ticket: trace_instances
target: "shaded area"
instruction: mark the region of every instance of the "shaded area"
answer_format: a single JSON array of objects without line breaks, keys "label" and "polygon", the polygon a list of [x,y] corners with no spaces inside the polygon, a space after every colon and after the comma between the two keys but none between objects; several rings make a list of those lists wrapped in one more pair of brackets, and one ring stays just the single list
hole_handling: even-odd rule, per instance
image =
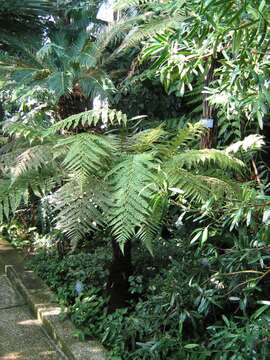
[{"label": "shaded area", "polygon": [[29,360],[46,359],[50,360],[63,359],[62,355],[58,352],[42,330],[39,320],[33,319],[26,305],[23,305],[23,300],[19,294],[13,289],[6,276],[2,275],[0,279],[0,358],[2,360],[25,359]]},{"label": "shaded area", "polygon": [[[14,290],[6,276],[2,275],[1,277],[0,275],[0,311],[5,309],[14,307],[24,305],[24,301],[20,295]],[[1,323],[0,326],[1,328]]]}]

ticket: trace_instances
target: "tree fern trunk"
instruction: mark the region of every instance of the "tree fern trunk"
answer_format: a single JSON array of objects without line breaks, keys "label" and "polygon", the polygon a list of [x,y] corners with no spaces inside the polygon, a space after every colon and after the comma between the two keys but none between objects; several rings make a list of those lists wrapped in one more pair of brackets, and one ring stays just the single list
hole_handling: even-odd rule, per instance
[{"label": "tree fern trunk", "polygon": [[110,268],[109,278],[107,288],[108,293],[110,297],[109,304],[109,311],[114,311],[115,309],[127,306],[128,300],[130,300],[129,285],[129,276],[131,276],[133,271],[132,267],[131,254],[131,240],[127,241],[124,248],[124,252],[122,252],[119,246],[118,242],[113,239],[112,238],[113,259]]}]

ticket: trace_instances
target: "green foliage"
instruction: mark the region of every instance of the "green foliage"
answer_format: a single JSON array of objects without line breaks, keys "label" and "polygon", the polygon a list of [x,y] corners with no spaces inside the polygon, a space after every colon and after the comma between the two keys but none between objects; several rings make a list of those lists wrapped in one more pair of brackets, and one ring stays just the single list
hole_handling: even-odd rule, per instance
[{"label": "green foliage", "polygon": [[34,1],[30,0],[24,0],[23,2],[18,0],[10,1],[1,0],[0,3],[0,33],[1,31],[0,40],[0,45],[5,47],[11,45],[10,41],[14,36],[14,35],[22,37],[21,38],[30,36],[34,37],[38,36],[41,38],[42,34],[42,30],[44,30],[44,26],[46,22],[45,18],[49,15],[53,8],[53,2],[49,0],[38,0]]},{"label": "green foliage", "polygon": [[[68,309],[68,314],[78,329],[75,335],[81,338],[96,338],[108,348],[111,359],[154,360],[269,359],[269,328],[270,211],[268,166],[258,158],[265,145],[263,137],[257,133],[269,119],[268,44],[269,4],[265,1],[233,1],[223,2],[219,0],[119,1],[116,5],[118,21],[107,26],[96,18],[100,1],[61,0],[56,3],[43,1],[6,4],[0,10],[0,18],[16,19],[12,34],[7,33],[5,20],[0,27],[5,29],[0,36],[0,85],[5,88],[0,95],[0,114],[4,119],[0,137],[0,220],[2,233],[17,247],[27,245],[29,250],[44,249],[34,256],[31,266],[55,292],[58,301]],[[109,297],[115,263],[117,243],[122,251],[118,256],[128,261],[125,245],[131,246],[133,259],[130,274],[125,277],[130,297],[126,307],[109,312],[111,305]],[[214,129],[209,131],[198,121],[201,117],[215,117]],[[109,103],[99,110],[95,110],[91,100],[96,97]],[[204,148],[211,135],[220,146],[215,149]],[[156,84],[160,81],[167,93],[175,95],[163,103],[164,93]],[[149,119],[140,113],[147,106],[147,114],[156,114]],[[36,29],[36,37],[28,37],[29,29]],[[23,18],[29,26],[20,30]],[[128,108],[129,116],[124,114],[122,107]],[[167,119],[172,112],[175,119]],[[109,246],[112,241],[114,254]]]},{"label": "green foliage", "polygon": [[[159,78],[168,93],[175,93],[181,97],[190,93],[193,102],[187,99],[195,116],[199,116],[194,105],[207,97],[211,105],[215,110],[220,143],[224,144],[242,138],[248,128],[262,129],[268,119],[269,105],[269,86],[268,79],[269,55],[267,50],[269,41],[269,37],[266,30],[269,22],[269,4],[264,1],[248,1],[242,2],[228,1],[225,7],[222,1],[216,0],[210,2],[200,1],[168,1],[160,3],[149,1],[137,3],[137,8],[146,14],[150,11],[154,12],[152,25],[153,32],[158,21],[162,24],[164,16],[181,13],[182,19],[178,26],[169,26],[154,33],[149,31],[139,59],[147,64],[148,69],[152,70],[152,77]],[[120,1],[119,7],[130,7],[134,6],[132,1]],[[212,70],[213,74],[209,84],[205,79]],[[151,29],[151,20],[147,26]]]},{"label": "green foliage", "polygon": [[[100,227],[107,227],[123,248],[126,241],[137,236],[142,240],[151,252],[151,242],[157,235],[168,206],[168,198],[174,195],[175,189],[184,198],[201,202],[211,194],[217,197],[234,191],[232,185],[214,174],[208,175],[207,171],[215,166],[233,173],[239,171],[243,165],[241,161],[222,150],[191,150],[189,146],[198,143],[199,135],[203,133],[202,127],[198,124],[179,130],[172,134],[166,132],[160,127],[139,132],[134,135],[130,134],[126,116],[120,112],[112,111],[91,111],[74,115],[46,129],[40,129],[26,125],[12,125],[6,130],[9,135],[19,137],[13,149],[7,148],[7,152],[12,160],[5,171],[7,177],[11,175],[11,193],[15,186],[23,186],[23,191],[27,193],[30,187],[39,197],[49,194],[43,186],[42,191],[38,191],[39,184],[34,182],[40,178],[47,183],[47,188],[50,192],[61,178],[62,186],[50,195],[51,203],[55,210],[57,228],[67,234],[69,239],[75,244],[87,233]],[[113,121],[114,117],[119,121],[124,121],[123,134],[116,135],[88,132],[89,125],[101,120],[105,113],[107,120]],[[21,204],[17,201],[12,208],[12,213]],[[70,131],[75,129],[81,132],[75,134]],[[5,209],[7,217],[11,213]],[[49,178],[53,172],[53,177]]]},{"label": "green foliage", "polygon": [[[112,209],[109,215],[109,225],[112,229],[112,233],[123,248],[126,241],[136,235],[136,228],[139,224],[142,227],[147,227],[150,234],[155,232],[152,222],[152,213],[150,203],[153,192],[154,177],[153,173],[154,167],[154,156],[150,153],[141,153],[143,154],[128,155],[118,164],[114,167],[109,175],[109,181],[113,192],[112,199]],[[147,242],[147,238],[141,234],[142,240]]]},{"label": "green foliage", "polygon": [[55,251],[50,252],[42,251],[40,252],[30,261],[29,266],[35,269],[40,276],[45,279],[48,285],[55,291],[58,298],[62,304],[73,303],[78,295],[76,291],[76,282],[81,281],[83,288],[83,294],[87,294],[88,291],[92,291],[93,288],[97,287],[105,289],[108,272],[107,268],[110,260],[110,249],[104,250],[104,248],[99,248],[91,253],[82,253],[69,255],[61,259]]},{"label": "green foliage", "polygon": [[11,82],[15,82],[18,90],[25,95],[26,91],[31,91],[38,86],[53,92],[56,100],[63,96],[76,92],[83,94],[87,98],[93,98],[99,94],[104,99],[113,89],[113,85],[102,64],[98,54],[96,44],[94,40],[90,38],[87,32],[83,31],[74,39],[70,39],[68,35],[64,32],[58,32],[52,36],[51,42],[40,47],[40,44],[32,44],[31,50],[26,47],[24,43],[18,40],[13,40],[14,44],[17,48],[17,55],[3,53],[0,58],[0,71],[7,87]]},{"label": "green foliage", "polygon": [[125,125],[127,122],[127,116],[120,111],[117,111],[113,109],[101,109],[99,110],[91,110],[81,113],[73,115],[65,119],[58,122],[49,129],[49,133],[54,133],[60,130],[73,130],[79,127],[85,127],[89,126],[90,127],[100,125],[100,123],[104,125]]},{"label": "green foliage", "polygon": [[56,215],[56,228],[57,228],[67,235],[74,247],[76,246],[80,239],[84,238],[85,235],[92,231],[95,231],[102,226],[104,226],[104,220],[102,211],[106,210],[104,204],[107,199],[106,185],[102,186],[102,181],[94,177],[91,179],[82,179],[83,183],[79,183],[75,180],[70,181],[57,190],[51,202],[54,208]]},{"label": "green foliage", "polygon": [[[95,253],[71,255],[61,259],[55,255],[42,253],[34,258],[32,265],[56,292],[59,301],[68,306],[68,312],[78,329],[77,335],[83,338],[88,336],[99,338],[110,351],[110,358],[143,359],[183,358],[188,359],[247,359],[258,358],[267,359],[269,348],[267,331],[269,324],[269,311],[267,269],[269,265],[268,246],[262,250],[262,244],[250,240],[250,233],[245,234],[243,229],[233,236],[226,232],[216,237],[216,241],[198,250],[187,240],[188,227],[184,227],[178,234],[179,238],[158,239],[153,246],[154,257],[149,256],[140,246],[134,250],[135,274],[130,280],[132,292],[141,294],[141,298],[128,309],[120,309],[110,314],[107,313],[107,296],[104,292],[108,262],[107,247],[99,247]],[[84,286],[83,292],[78,296],[73,288],[79,279]],[[227,247],[223,254],[219,247]],[[185,234],[185,239],[180,238]]]}]

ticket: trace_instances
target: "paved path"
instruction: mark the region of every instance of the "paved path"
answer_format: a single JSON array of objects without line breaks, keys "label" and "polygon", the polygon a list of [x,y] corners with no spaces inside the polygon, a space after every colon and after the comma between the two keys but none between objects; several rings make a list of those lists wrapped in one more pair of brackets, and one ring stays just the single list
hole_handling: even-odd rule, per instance
[{"label": "paved path", "polygon": [[63,360],[64,358],[56,349],[42,329],[40,322],[32,317],[22,298],[14,289],[4,273],[3,254],[3,245],[1,249],[1,240],[0,243],[0,257],[2,249],[2,262],[0,261],[0,360]]},{"label": "paved path", "polygon": [[18,293],[15,292],[8,279],[5,275],[0,275],[0,360],[57,360],[63,359],[62,355],[56,350],[41,328],[40,322],[32,317],[28,309],[24,304],[23,300]]}]

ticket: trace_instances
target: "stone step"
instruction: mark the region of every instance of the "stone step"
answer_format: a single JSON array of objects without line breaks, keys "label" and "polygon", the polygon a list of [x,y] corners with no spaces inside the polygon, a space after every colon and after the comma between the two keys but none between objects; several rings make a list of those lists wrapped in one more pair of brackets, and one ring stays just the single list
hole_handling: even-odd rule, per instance
[{"label": "stone step", "polygon": [[12,286],[8,279],[5,275],[1,275],[0,278],[0,360],[59,360],[66,359],[64,355],[58,350],[50,340],[44,331],[39,320],[33,318],[28,308],[24,303],[23,299]]}]

